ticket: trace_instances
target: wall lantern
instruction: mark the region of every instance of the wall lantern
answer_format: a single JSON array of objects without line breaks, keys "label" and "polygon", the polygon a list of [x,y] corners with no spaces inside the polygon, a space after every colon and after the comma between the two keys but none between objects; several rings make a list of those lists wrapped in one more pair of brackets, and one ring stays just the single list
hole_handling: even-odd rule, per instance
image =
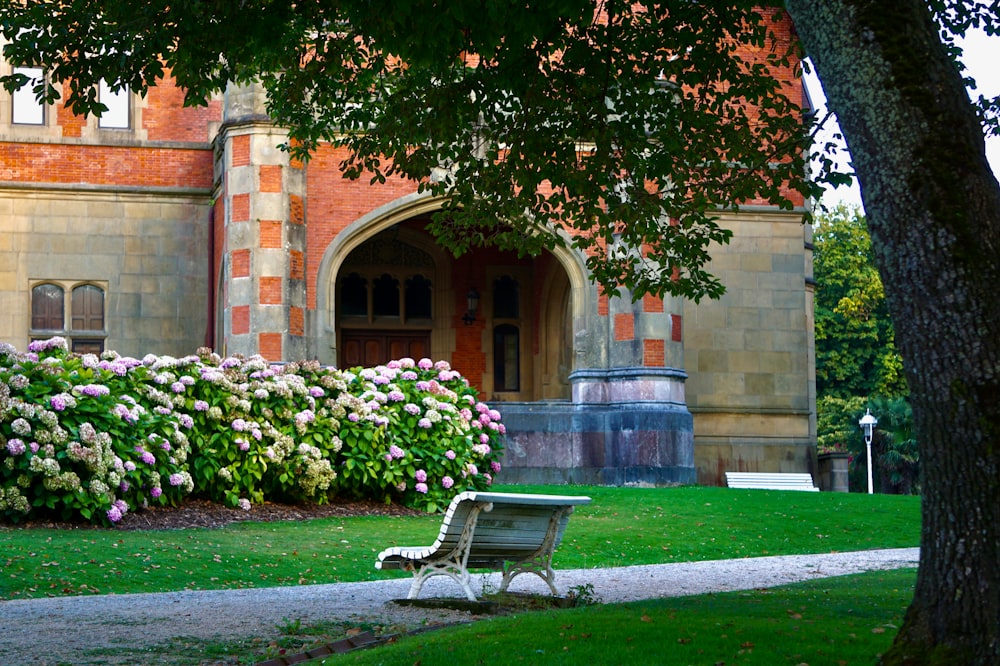
[{"label": "wall lantern", "polygon": [[873,491],[872,457],[871,454],[871,446],[874,430],[877,425],[877,419],[870,413],[870,409],[866,409],[866,413],[859,421],[859,425],[863,431],[866,444],[867,456],[867,467],[868,493],[872,495]]},{"label": "wall lantern", "polygon": [[480,297],[479,293],[475,288],[471,288],[467,295],[467,310],[462,319],[467,326],[472,324],[476,319],[476,316],[478,309]]}]

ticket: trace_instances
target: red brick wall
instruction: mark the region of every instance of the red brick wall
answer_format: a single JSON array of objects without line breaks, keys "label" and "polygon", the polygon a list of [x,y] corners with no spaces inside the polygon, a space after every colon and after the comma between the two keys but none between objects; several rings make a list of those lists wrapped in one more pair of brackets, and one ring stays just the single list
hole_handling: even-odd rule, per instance
[{"label": "red brick wall", "polygon": [[303,308],[293,306],[289,308],[289,332],[291,335],[300,336],[304,335],[304,312]]},{"label": "red brick wall", "polygon": [[615,341],[629,341],[635,339],[634,329],[635,319],[635,315],[631,313],[619,313],[614,316],[614,337]]},{"label": "red brick wall", "polygon": [[238,222],[249,221],[250,217],[250,194],[238,194],[232,196],[231,205],[231,222]]},{"label": "red brick wall", "polygon": [[249,333],[250,329],[250,309],[249,305],[240,305],[232,307],[232,333],[236,335]]},{"label": "red brick wall", "polygon": [[642,299],[643,307],[643,312],[652,313],[660,313],[664,312],[664,304],[662,299],[656,296],[645,294]]},{"label": "red brick wall", "polygon": [[682,342],[682,316],[677,314],[671,314],[671,340],[675,342]]},{"label": "red brick wall", "polygon": [[282,278],[278,277],[261,277],[259,280],[259,302],[263,305],[279,305],[283,303],[282,284]]},{"label": "red brick wall", "polygon": [[645,339],[643,342],[643,365],[647,367],[661,367],[665,366],[665,341],[661,339]]},{"label": "red brick wall", "polygon": [[304,256],[303,252],[296,250],[289,250],[289,261],[290,265],[289,270],[289,278],[293,280],[303,280],[305,277],[304,260]]},{"label": "red brick wall", "polygon": [[[385,184],[370,186],[368,177],[364,175],[356,181],[346,180],[342,176],[337,165],[346,157],[346,150],[323,145],[316,152],[307,167],[307,185],[306,218],[308,222],[308,233],[306,261],[307,271],[307,304],[310,309],[316,308],[316,283],[320,261],[330,243],[345,227],[377,208],[416,191],[415,185],[400,179],[390,179]],[[290,197],[292,207],[292,221],[295,221],[295,197]]]},{"label": "red brick wall", "polygon": [[239,249],[232,252],[231,263],[231,274],[233,278],[250,277],[250,251],[247,249]]},{"label": "red brick wall", "polygon": [[[211,130],[221,119],[221,102],[214,100],[204,107],[184,107],[182,91],[169,78],[149,91],[145,100],[133,100],[140,108],[141,128],[147,132],[144,139],[139,132],[125,145],[92,145],[82,131],[88,126],[88,118],[74,115],[64,104],[54,108],[54,127],[66,138],[84,138],[85,144],[35,143],[5,143],[0,155],[0,180],[28,183],[63,183],[111,186],[209,188],[213,185],[213,154],[208,145]],[[192,145],[166,147],[149,143],[163,141]],[[122,131],[116,135],[127,141],[131,135]]]},{"label": "red brick wall", "polygon": [[167,78],[149,91],[146,98],[146,104],[141,110],[142,128],[146,130],[149,141],[194,142],[206,143],[211,140],[210,131],[211,123],[221,121],[222,109],[220,100],[210,100],[206,106],[184,107],[184,91],[177,87],[173,79]]},{"label": "red brick wall", "polygon": [[260,240],[260,248],[282,248],[282,222],[273,220],[261,220],[259,224]]},{"label": "red brick wall", "polygon": [[231,164],[232,167],[246,166],[250,164],[250,135],[237,135],[232,137],[230,142]]},{"label": "red brick wall", "polygon": [[209,188],[213,185],[213,158],[211,150],[194,150],[133,146],[106,146],[29,143],[5,143],[0,155],[0,180],[30,183],[56,183],[158,187]]},{"label": "red brick wall", "polygon": [[258,336],[258,346],[259,354],[269,361],[279,360],[283,358],[282,334],[278,333],[260,333]]},{"label": "red brick wall", "polygon": [[263,165],[259,167],[260,192],[278,193],[282,191],[282,167],[275,165]]}]

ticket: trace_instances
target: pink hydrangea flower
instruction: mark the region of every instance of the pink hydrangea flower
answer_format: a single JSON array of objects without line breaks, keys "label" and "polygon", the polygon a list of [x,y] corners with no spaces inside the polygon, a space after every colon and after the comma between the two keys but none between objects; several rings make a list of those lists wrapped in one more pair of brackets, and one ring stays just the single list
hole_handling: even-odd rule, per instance
[{"label": "pink hydrangea flower", "polygon": [[453,487],[455,481],[449,476],[444,476],[441,481],[442,485],[445,489],[449,489]]},{"label": "pink hydrangea flower", "polygon": [[426,484],[424,483],[417,483],[415,486],[415,490],[420,493],[426,494],[428,492],[428,488]]}]

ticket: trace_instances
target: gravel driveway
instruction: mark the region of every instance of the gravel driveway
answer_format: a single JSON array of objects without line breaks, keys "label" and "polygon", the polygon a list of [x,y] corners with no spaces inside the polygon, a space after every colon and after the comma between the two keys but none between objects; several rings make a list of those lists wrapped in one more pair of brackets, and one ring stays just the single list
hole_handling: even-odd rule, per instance
[{"label": "gravel driveway", "polygon": [[[399,606],[390,600],[405,598],[409,587],[408,578],[385,581],[220,591],[194,591],[148,594],[66,597],[45,599],[0,601],[0,664],[30,665],[156,663],[155,658],[141,663],[141,649],[188,637],[222,642],[253,637],[276,638],[279,626],[292,622],[343,621],[409,628],[471,620],[467,612]],[[601,569],[559,570],[556,578],[561,591],[588,584],[599,601],[615,602],[760,588],[825,577],[877,570],[917,566],[918,548],[756,558]],[[421,597],[464,597],[456,584],[442,576],[426,582]],[[511,590],[547,593],[547,588],[536,576],[521,576]],[[482,576],[494,590],[499,583],[499,575]]]}]

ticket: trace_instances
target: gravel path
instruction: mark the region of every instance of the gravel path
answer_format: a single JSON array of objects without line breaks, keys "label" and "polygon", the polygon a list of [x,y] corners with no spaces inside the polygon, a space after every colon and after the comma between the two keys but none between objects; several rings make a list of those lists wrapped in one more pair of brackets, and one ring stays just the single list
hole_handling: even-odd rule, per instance
[{"label": "gravel path", "polygon": [[[142,662],[141,649],[187,638],[222,641],[259,637],[277,638],[277,627],[291,622],[344,621],[411,629],[430,624],[468,621],[472,617],[466,612],[400,606],[390,601],[407,596],[409,578],[384,581],[222,591],[195,591],[146,594],[66,597],[45,599],[0,601],[0,664],[55,665],[158,663],[153,659]],[[605,603],[770,587],[822,577],[917,566],[918,548],[637,566],[608,569],[560,570],[556,579],[561,591],[592,584],[594,596]],[[463,597],[460,588],[446,577],[436,577],[425,584],[421,597]],[[518,577],[511,590],[546,593],[548,589],[535,575]],[[493,590],[499,583],[499,575],[480,577]],[[122,660],[116,653],[129,654]]]}]

